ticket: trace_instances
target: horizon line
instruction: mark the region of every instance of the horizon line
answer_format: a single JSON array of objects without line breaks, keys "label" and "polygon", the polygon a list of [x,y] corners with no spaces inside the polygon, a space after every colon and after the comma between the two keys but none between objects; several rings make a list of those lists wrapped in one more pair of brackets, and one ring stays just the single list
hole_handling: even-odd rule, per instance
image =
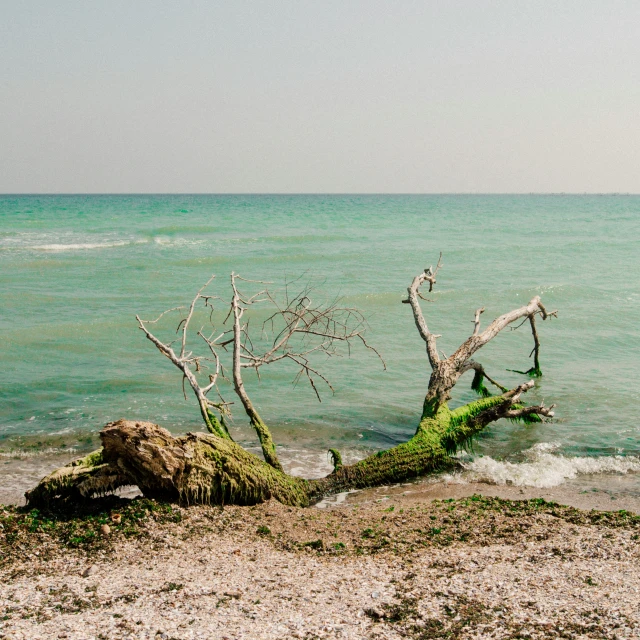
[{"label": "horizon line", "polygon": [[639,196],[640,192],[620,191],[545,192],[539,191],[519,192],[213,192],[197,191],[191,192],[187,191],[155,192],[150,191],[136,192],[101,192],[97,191],[83,192],[72,192],[62,191],[60,192],[0,192],[0,197],[5,196],[142,196],[149,195],[180,196],[192,195],[221,196],[590,196],[594,195],[601,196]]}]

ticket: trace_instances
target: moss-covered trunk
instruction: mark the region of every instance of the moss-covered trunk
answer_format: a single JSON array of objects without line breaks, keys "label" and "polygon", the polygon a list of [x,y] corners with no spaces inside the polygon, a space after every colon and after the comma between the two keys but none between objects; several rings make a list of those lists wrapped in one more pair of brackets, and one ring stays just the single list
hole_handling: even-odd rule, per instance
[{"label": "moss-covered trunk", "polygon": [[337,492],[401,482],[451,467],[456,461],[449,455],[484,426],[477,416],[505,403],[502,397],[484,398],[452,412],[447,405],[427,407],[415,435],[408,441],[390,449],[372,455],[352,465],[337,464],[334,472],[324,478],[309,480],[291,476],[275,468],[229,439],[212,434],[189,434],[175,438],[167,431],[152,423],[124,421],[109,424],[100,433],[103,445],[101,449],[56,471],[42,480],[26,497],[30,504],[41,505],[53,499],[77,499],[105,493],[127,485],[137,485],[146,496],[188,503],[236,504],[245,505],[258,503],[272,498],[289,505],[306,506]]}]

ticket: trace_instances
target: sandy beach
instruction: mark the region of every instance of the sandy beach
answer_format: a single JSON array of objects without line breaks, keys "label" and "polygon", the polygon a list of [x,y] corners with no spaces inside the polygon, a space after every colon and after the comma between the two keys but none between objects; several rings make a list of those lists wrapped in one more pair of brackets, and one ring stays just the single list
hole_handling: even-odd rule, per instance
[{"label": "sandy beach", "polygon": [[[587,493],[567,497],[583,508],[564,507],[540,498],[540,492],[508,487],[418,484],[363,492],[319,508],[291,508],[272,502],[252,507],[182,507],[108,498],[96,503],[91,511],[52,520],[43,514],[26,515],[9,506],[2,510],[0,610],[0,637],[8,639],[224,638],[231,640],[262,638],[640,638],[640,519],[629,512],[585,510],[611,498]],[[516,500],[490,497],[500,493]]]}]

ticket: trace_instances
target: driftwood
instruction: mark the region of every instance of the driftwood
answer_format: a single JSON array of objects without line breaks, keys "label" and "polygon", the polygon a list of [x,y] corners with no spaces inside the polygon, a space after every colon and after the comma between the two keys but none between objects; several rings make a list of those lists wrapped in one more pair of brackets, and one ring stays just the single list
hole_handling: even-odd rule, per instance
[{"label": "driftwood", "polygon": [[[425,344],[431,374],[417,430],[409,441],[372,455],[352,465],[343,465],[339,451],[330,450],[335,470],[325,478],[309,480],[288,475],[282,469],[271,433],[250,399],[242,375],[244,369],[259,369],[285,360],[296,365],[299,377],[307,380],[320,400],[319,383],[332,386],[314,361],[315,356],[336,356],[341,346],[350,350],[356,343],[382,357],[365,339],[366,322],[359,310],[341,306],[338,300],[323,306],[312,302],[313,288],[305,287],[295,295],[289,295],[289,285],[281,301],[266,286],[253,295],[244,295],[239,285],[255,287],[255,283],[231,274],[231,297],[225,322],[231,323],[228,329],[204,332],[204,327],[196,332],[206,348],[207,356],[196,355],[187,348],[188,333],[198,304],[212,311],[220,298],[204,293],[213,278],[196,295],[178,325],[178,340],[165,343],[149,331],[168,311],[152,321],[136,320],[147,338],[181,371],[184,379],[192,389],[208,432],[175,437],[154,423],[122,421],[109,424],[100,432],[103,448],[52,473],[26,494],[29,504],[40,505],[52,499],[75,500],[109,492],[126,485],[137,485],[146,496],[192,503],[253,504],[272,498],[289,505],[308,505],[331,493],[404,481],[456,465],[455,452],[468,445],[477,434],[489,424],[502,418],[533,423],[552,418],[554,405],[525,405],[521,397],[535,385],[531,378],[511,390],[497,383],[473,357],[486,344],[517,321],[529,322],[534,340],[534,367],[522,373],[532,378],[541,375],[539,355],[540,343],[535,322],[536,315],[545,320],[557,313],[548,312],[537,295],[526,305],[502,315],[481,331],[482,308],[475,311],[472,334],[450,357],[439,357],[436,334],[431,333],[421,307],[423,286],[432,291],[442,264],[441,255],[436,268],[430,267],[413,279],[404,302],[410,306],[419,335]],[[218,385],[226,381],[232,387],[261,443],[262,458],[246,451],[231,438],[227,425],[232,403],[225,401]],[[269,334],[271,343],[259,350],[244,318],[246,310],[257,304],[269,304],[273,311],[261,327],[260,337]],[[452,411],[448,405],[454,385],[466,372],[473,371],[472,388],[482,397]],[[232,376],[228,381],[222,357],[230,355]],[[489,392],[485,380],[499,391],[494,395]],[[214,390],[218,397],[213,401],[209,396]]]}]

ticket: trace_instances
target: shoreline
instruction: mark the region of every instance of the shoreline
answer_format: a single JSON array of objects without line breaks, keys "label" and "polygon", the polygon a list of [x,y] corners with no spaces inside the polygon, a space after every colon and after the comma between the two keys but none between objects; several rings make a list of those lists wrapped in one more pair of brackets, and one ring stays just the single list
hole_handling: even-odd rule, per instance
[{"label": "shoreline", "polygon": [[[582,509],[615,510],[625,509],[640,514],[640,474],[634,470],[626,473],[581,473],[552,487],[541,487],[502,481],[491,481],[475,480],[473,474],[467,478],[463,474],[443,474],[424,477],[404,484],[361,490],[346,495],[332,496],[322,501],[320,506],[331,506],[337,502],[359,503],[385,499],[389,496],[397,497],[404,494],[407,501],[414,501],[465,497],[477,493],[483,495],[517,500],[539,498]],[[50,472],[91,451],[53,449],[45,452],[17,451],[13,454],[2,451],[0,458],[0,505],[25,505],[24,492],[34,486]],[[287,471],[299,475],[303,470],[295,457],[290,460],[283,456],[283,462]],[[120,494],[130,498],[138,495],[137,488],[131,488]],[[312,457],[318,457],[325,452],[310,451]],[[326,474],[331,471],[327,462]]]}]

